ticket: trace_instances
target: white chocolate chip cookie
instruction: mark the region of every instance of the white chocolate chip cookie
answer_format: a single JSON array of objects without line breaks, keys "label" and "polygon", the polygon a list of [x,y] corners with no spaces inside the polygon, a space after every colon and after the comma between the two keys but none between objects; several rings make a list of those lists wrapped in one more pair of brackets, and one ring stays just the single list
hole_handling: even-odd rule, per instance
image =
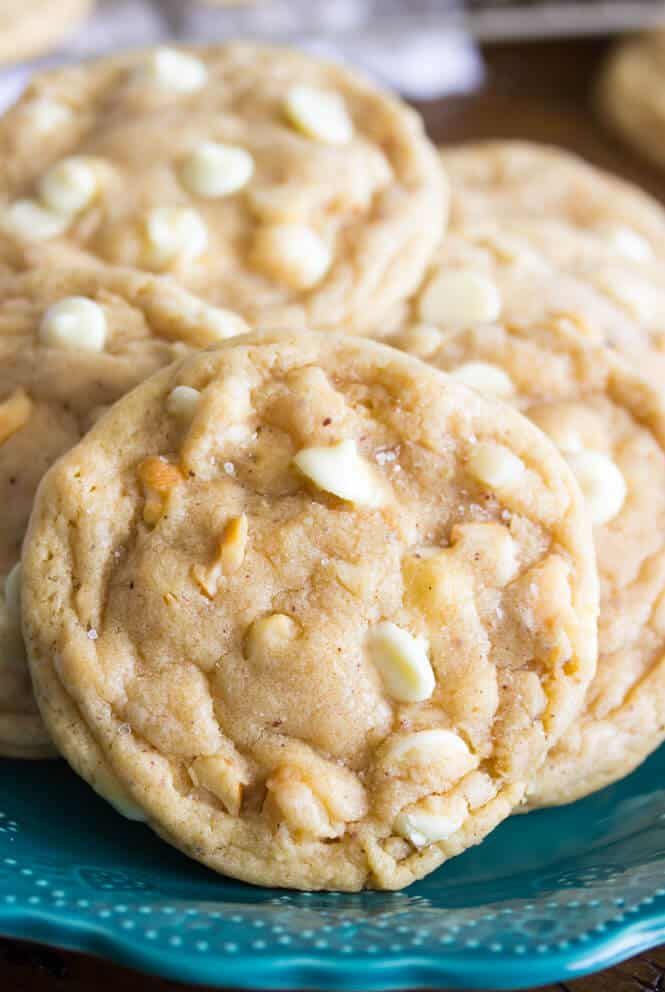
[{"label": "white chocolate chip cookie", "polygon": [[443,227],[448,188],[437,157],[414,110],[346,69],[294,51],[235,42],[226,46],[196,49],[160,48],[60,69],[35,77],[20,100],[0,121],[0,257],[9,264],[60,259],[64,250],[80,256],[162,274],[167,273],[209,302],[229,306],[252,321],[273,327],[344,327],[381,334],[383,316],[416,288]]},{"label": "white chocolate chip cookie", "polygon": [[0,62],[13,62],[39,55],[56,46],[77,25],[81,22],[93,7],[93,0],[9,0],[0,0]]},{"label": "white chocolate chip cookie", "polygon": [[246,327],[236,315],[209,307],[179,288],[157,277],[129,272],[37,270],[26,274],[0,276],[0,556],[0,754],[29,757],[45,756],[53,751],[34,704],[20,632],[18,559],[36,488],[45,470],[79,439],[97,417],[109,405],[152,372],[189,350],[188,346],[210,344],[221,339],[220,329],[239,332]]},{"label": "white chocolate chip cookie", "polygon": [[[580,319],[601,331],[607,344],[618,348],[661,386],[665,381],[665,282],[665,211],[660,203],[630,183],[597,168],[563,150],[535,144],[508,142],[489,142],[442,151],[442,162],[454,185],[453,226],[477,243],[486,234],[486,243],[503,267],[512,265],[525,245],[554,267],[585,285],[587,298],[591,289],[598,302],[581,301],[573,308]],[[612,327],[606,322],[613,312]],[[563,294],[563,283],[555,292]]]},{"label": "white chocolate chip cookie", "polygon": [[[636,287],[641,275],[627,267],[615,254],[591,252],[587,243],[574,257],[555,257],[549,246],[570,244],[571,230],[543,220],[530,226],[512,221],[508,232],[502,224],[489,221],[453,228],[441,242],[418,294],[400,308],[402,325],[400,339],[404,348],[424,359],[437,351],[443,337],[460,329],[496,325],[528,327],[554,323],[577,335],[580,340],[613,347],[657,381],[665,385],[665,284],[654,270],[644,281],[649,295],[642,298],[657,302],[650,322],[617,301],[617,288],[630,282]],[[488,369],[473,359],[455,376],[472,387],[481,382],[484,391],[501,398],[510,398],[511,386],[501,369]]]},{"label": "white chocolate chip cookie", "polygon": [[[442,151],[442,162],[454,185],[451,205],[452,225],[436,252],[418,293],[393,313],[393,323],[409,329],[408,350],[424,358],[436,351],[441,333],[497,321],[526,327],[555,320],[585,341],[599,342],[617,350],[661,387],[665,382],[665,282],[663,266],[665,255],[665,214],[661,206],[641,192],[563,152],[541,146],[495,142]],[[458,374],[471,380],[478,371],[471,367]],[[629,226],[626,217],[634,204],[635,225]],[[494,383],[506,398],[506,384]]]},{"label": "white chocolate chip cookie", "polygon": [[665,117],[665,32],[654,31],[650,34],[618,44],[610,55],[604,67],[597,85],[597,102],[601,113],[607,121],[628,143],[658,166],[665,167],[665,154],[661,138]]},{"label": "white chocolate chip cookie", "polygon": [[[316,889],[398,888],[480,840],[519,803],[534,772],[577,711],[595,669],[597,588],[590,527],[574,477],[555,447],[512,408],[490,401],[406,355],[356,336],[272,333],[243,338],[176,363],[121,400],[75,449],[58,462],[42,485],[24,551],[24,623],[35,687],[47,724],[62,751],[76,767],[103,768],[114,774],[157,832],[193,857],[224,873],[260,884]],[[491,478],[476,453],[492,449]]]},{"label": "white chocolate chip cookie", "polygon": [[[580,484],[594,529],[601,593],[598,671],[581,714],[556,745],[528,790],[530,807],[569,802],[629,774],[665,737],[665,407],[659,391],[606,348],[584,342],[578,333],[553,319],[532,322],[502,322],[443,333],[427,361],[489,395],[496,395],[496,383],[511,383],[512,393],[503,396],[525,413],[559,446]],[[399,339],[409,348],[409,331]],[[464,370],[477,369],[472,377]]]},{"label": "white chocolate chip cookie", "polygon": [[451,209],[451,220],[456,227],[491,219],[500,224],[507,236],[524,221],[556,220],[608,247],[613,247],[626,257],[644,261],[665,256],[665,211],[659,202],[633,184],[594,166],[583,159],[561,148],[534,143],[513,141],[489,141],[442,149],[442,160],[456,194]]}]

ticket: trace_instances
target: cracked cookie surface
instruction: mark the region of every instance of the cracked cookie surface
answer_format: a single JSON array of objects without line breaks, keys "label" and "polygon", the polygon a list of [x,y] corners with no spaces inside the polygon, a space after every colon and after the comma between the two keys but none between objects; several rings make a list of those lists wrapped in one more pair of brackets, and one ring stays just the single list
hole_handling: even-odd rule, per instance
[{"label": "cracked cookie surface", "polygon": [[211,302],[229,306],[263,326],[371,328],[380,334],[382,316],[416,287],[443,225],[448,190],[434,149],[425,136],[420,118],[406,105],[347,70],[294,51],[244,43],[197,49],[164,48],[117,56],[36,76],[17,105],[0,120],[0,228],[3,254],[12,262],[26,253],[42,260],[68,253],[172,276]]},{"label": "cracked cookie surface", "polygon": [[109,768],[155,830],[180,849],[218,870],[254,883],[316,889],[398,888],[420,877],[482,838],[520,802],[529,780],[579,708],[595,668],[597,587],[590,529],[574,477],[553,445],[510,407],[486,400],[415,359],[367,340],[308,332],[299,335],[270,333],[238,339],[162,370],[120,402],[50,472],[40,490],[24,553],[24,624],[35,687],[51,733],[70,762]]},{"label": "cracked cookie surface", "polygon": [[0,518],[0,754],[21,757],[40,757],[54,753],[34,703],[21,637],[19,611],[20,588],[19,557],[35,491],[44,472],[65,451],[74,445],[104,409],[143,379],[194,346],[214,342],[225,333],[234,333],[245,328],[244,322],[231,313],[203,305],[185,291],[154,276],[125,272],[38,270],[21,275],[0,275],[0,496],[3,509]]}]

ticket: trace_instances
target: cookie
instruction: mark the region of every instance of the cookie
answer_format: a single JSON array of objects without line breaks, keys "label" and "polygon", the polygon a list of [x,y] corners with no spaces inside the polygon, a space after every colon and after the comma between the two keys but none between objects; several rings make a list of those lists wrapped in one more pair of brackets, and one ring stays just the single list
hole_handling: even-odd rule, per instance
[{"label": "cookie", "polygon": [[474,226],[488,224],[505,235],[520,235],[550,263],[588,284],[638,327],[637,333],[649,333],[654,349],[665,351],[662,329],[665,323],[664,265],[665,261],[665,212],[661,204],[638,188],[562,150],[534,144],[497,142],[467,145],[458,150],[442,150],[442,163],[453,179],[455,191],[454,224],[467,235]]},{"label": "cookie", "polygon": [[28,250],[32,258],[62,257],[63,251],[159,273],[169,273],[208,301],[230,307],[263,326],[380,328],[382,316],[416,287],[443,227],[447,188],[437,157],[414,110],[347,70],[294,51],[244,43],[198,49],[160,49],[122,55],[48,73],[35,78],[18,104],[0,122],[0,256]]},{"label": "cookie", "polygon": [[[398,308],[392,319],[400,323],[407,349],[425,359],[437,346],[443,331],[498,322],[527,328],[555,322],[588,342],[609,346],[622,354],[660,385],[665,384],[665,338],[659,314],[665,319],[665,293],[655,278],[647,278],[643,272],[633,271],[614,253],[576,248],[577,236],[565,225],[545,220],[532,226],[512,221],[508,229],[500,222],[480,221],[451,229],[441,243],[420,290],[408,303]],[[555,249],[547,249],[556,242],[559,262],[553,260]],[[563,259],[566,242],[569,246],[565,265]]]},{"label": "cookie", "polygon": [[[432,281],[447,267],[485,273],[499,290],[503,319],[527,322],[564,313],[573,314],[578,331],[618,350],[661,387],[665,382],[665,213],[660,205],[641,191],[560,150],[537,145],[507,142],[490,142],[442,150],[442,162],[452,181],[451,228],[432,260],[426,281]],[[427,304],[421,307],[417,293],[415,306],[412,300],[392,314],[395,325],[426,319]]]},{"label": "cookie", "polygon": [[0,501],[3,509],[0,518],[0,755],[19,757],[43,757],[54,752],[34,704],[21,636],[19,611],[21,546],[38,483],[45,470],[80,438],[103,409],[157,369],[194,346],[203,345],[246,327],[237,316],[202,304],[185,291],[157,277],[126,272],[36,270],[23,275],[0,275]]},{"label": "cookie", "polygon": [[[451,221],[455,226],[466,227],[472,222],[492,220],[501,223],[505,231],[511,231],[514,223],[554,220],[564,224],[597,245],[612,248],[627,260],[663,260],[665,256],[665,211],[660,203],[636,186],[587,162],[583,159],[561,148],[527,142],[489,141],[442,149],[442,161],[456,195],[451,208]],[[565,244],[560,250],[567,252]]]},{"label": "cookie", "polygon": [[64,39],[69,32],[83,20],[93,7],[93,0],[23,0],[19,3],[14,0],[0,0],[0,63],[13,62],[39,55],[48,51]]},{"label": "cookie", "polygon": [[185,853],[224,873],[258,884],[315,889],[400,888],[483,838],[520,801],[530,777],[577,711],[595,667],[597,589],[590,528],[576,481],[553,445],[510,407],[488,401],[416,360],[361,337],[309,333],[254,335],[185,360],[155,375],[117,405],[51,470],[40,489],[24,552],[24,624],[35,687],[45,720],[63,753],[76,765],[80,751],[113,771],[155,830]]},{"label": "cookie", "polygon": [[638,152],[660,167],[665,167],[665,154],[659,137],[665,122],[665,33],[656,31],[650,34],[619,44],[610,55],[603,69],[597,85],[597,102],[601,115],[615,131]]},{"label": "cookie", "polygon": [[[598,671],[590,689],[583,712],[552,751],[528,790],[530,807],[570,802],[630,773],[665,738],[665,468],[665,408],[660,391],[610,351],[580,334],[575,310],[563,317],[530,314],[526,288],[521,300],[525,316],[521,321],[501,315],[498,302],[490,321],[441,322],[438,330],[428,330],[427,360],[468,385],[516,405],[561,448],[581,484],[593,522],[601,592]],[[406,329],[397,340],[405,348],[422,352],[425,340],[422,329]],[[476,287],[469,291],[469,303],[482,287],[495,286],[478,270]],[[540,296],[543,286],[534,281],[530,292]]]}]

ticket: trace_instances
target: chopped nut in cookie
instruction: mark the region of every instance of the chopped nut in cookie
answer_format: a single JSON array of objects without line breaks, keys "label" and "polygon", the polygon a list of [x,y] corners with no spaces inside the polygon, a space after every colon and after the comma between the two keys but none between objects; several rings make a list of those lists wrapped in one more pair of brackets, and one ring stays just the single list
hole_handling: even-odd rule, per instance
[{"label": "chopped nut in cookie", "polygon": [[217,556],[211,565],[206,567],[197,563],[192,566],[192,575],[204,594],[213,599],[218,592],[220,579],[224,576],[229,576],[238,570],[242,564],[245,556],[248,536],[248,522],[247,517],[245,513],[230,519],[225,527],[217,549]]},{"label": "chopped nut in cookie", "polygon": [[144,495],[143,519],[148,524],[154,526],[160,519],[165,511],[170,492],[183,482],[183,476],[178,467],[170,463],[164,457],[148,456],[138,465],[137,476],[143,487]]}]

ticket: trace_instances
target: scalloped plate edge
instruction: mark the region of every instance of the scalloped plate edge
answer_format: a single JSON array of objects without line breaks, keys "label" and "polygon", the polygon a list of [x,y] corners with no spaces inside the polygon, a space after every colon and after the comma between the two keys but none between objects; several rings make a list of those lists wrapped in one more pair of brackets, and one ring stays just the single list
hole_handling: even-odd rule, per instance
[{"label": "scalloped plate edge", "polygon": [[[405,989],[469,988],[520,989],[576,978],[609,967],[665,941],[665,906],[618,926],[612,931],[579,941],[567,949],[535,956],[504,953],[489,958],[469,951],[464,959],[446,954],[410,954],[388,959],[358,954],[283,955],[279,956],[238,955],[197,958],[119,935],[82,917],[65,921],[56,913],[4,909],[0,911],[0,935],[6,938],[24,939],[78,952],[92,954],[124,966],[167,979],[222,988],[234,986],[254,990],[311,989],[333,992],[340,989],[362,989],[371,992]],[[359,968],[362,973],[362,983],[358,985]]]}]

